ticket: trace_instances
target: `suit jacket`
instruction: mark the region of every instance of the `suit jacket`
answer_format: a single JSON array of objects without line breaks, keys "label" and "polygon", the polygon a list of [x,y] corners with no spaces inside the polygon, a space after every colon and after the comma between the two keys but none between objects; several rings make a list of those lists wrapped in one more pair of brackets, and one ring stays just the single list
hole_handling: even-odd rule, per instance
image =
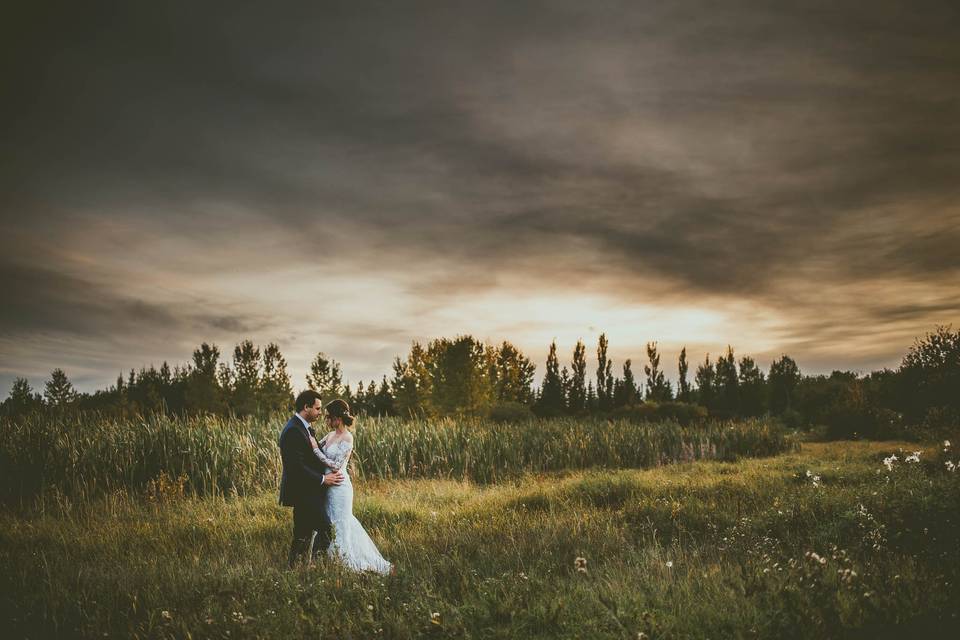
[{"label": "suit jacket", "polygon": [[279,443],[282,462],[282,472],[279,497],[279,504],[285,506],[293,506],[312,503],[319,506],[325,497],[326,485],[323,484],[323,478],[326,467],[315,455],[309,440],[310,435],[300,419],[294,414],[286,424],[281,433]]}]

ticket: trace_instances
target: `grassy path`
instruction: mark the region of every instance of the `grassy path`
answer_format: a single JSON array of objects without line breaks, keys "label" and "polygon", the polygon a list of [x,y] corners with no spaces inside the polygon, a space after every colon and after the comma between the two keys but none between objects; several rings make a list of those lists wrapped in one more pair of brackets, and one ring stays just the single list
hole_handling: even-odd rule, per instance
[{"label": "grassy path", "polygon": [[[329,563],[297,571],[283,570],[290,531],[290,512],[276,506],[273,492],[234,500],[181,498],[173,486],[159,488],[152,503],[117,493],[84,507],[48,503],[46,513],[25,517],[0,514],[0,613],[10,637],[84,636],[91,637],[469,637],[665,638],[751,638],[894,637],[909,631],[918,637],[952,637],[960,607],[960,474],[945,469],[942,446],[926,446],[917,464],[902,461],[917,446],[900,443],[805,444],[801,452],[729,463],[699,462],[641,470],[556,473],[483,486],[434,479],[359,484],[356,512],[387,558],[397,563],[402,574],[392,579],[352,575]],[[889,471],[881,460],[893,452],[900,458]],[[576,570],[575,558],[586,559],[585,571]]]}]

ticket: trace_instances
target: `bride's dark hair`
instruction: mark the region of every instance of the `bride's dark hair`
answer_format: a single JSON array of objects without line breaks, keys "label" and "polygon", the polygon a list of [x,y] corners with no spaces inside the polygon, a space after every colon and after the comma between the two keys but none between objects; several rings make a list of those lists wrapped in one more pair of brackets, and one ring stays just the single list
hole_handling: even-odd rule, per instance
[{"label": "bride's dark hair", "polygon": [[328,416],[340,418],[347,427],[352,426],[355,419],[350,413],[350,409],[348,403],[344,400],[338,398],[325,405],[325,410]]}]

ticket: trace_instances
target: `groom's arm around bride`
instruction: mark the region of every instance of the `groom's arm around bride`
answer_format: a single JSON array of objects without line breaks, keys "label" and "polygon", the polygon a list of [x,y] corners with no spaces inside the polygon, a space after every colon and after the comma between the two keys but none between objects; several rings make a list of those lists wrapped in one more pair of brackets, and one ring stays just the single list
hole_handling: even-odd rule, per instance
[{"label": "groom's arm around bride", "polygon": [[282,506],[293,506],[294,534],[287,562],[292,566],[300,559],[325,552],[330,542],[330,524],[325,510],[326,486],[340,484],[344,478],[339,471],[324,476],[326,469],[314,454],[311,439],[310,425],[319,417],[322,409],[320,395],[314,391],[308,390],[301,393],[296,400],[295,413],[286,424],[279,439],[282,467],[279,501]]}]

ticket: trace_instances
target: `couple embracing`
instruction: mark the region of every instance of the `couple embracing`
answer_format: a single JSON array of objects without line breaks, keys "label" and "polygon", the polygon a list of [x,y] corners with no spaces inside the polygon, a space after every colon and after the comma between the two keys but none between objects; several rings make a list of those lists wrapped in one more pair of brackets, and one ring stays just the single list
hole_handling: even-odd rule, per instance
[{"label": "couple embracing", "polygon": [[[356,571],[372,571],[382,574],[395,574],[395,567],[381,556],[377,548],[353,513],[353,488],[348,471],[348,463],[353,450],[353,436],[348,429],[356,420],[349,412],[349,406],[343,399],[336,399],[322,407],[320,393],[307,389],[295,399],[295,412],[281,432],[279,443],[283,468],[280,487],[280,505],[293,507],[294,532],[288,560],[291,567],[302,561],[309,563],[323,552]],[[318,442],[312,426],[319,418],[323,413],[328,433]]]}]

